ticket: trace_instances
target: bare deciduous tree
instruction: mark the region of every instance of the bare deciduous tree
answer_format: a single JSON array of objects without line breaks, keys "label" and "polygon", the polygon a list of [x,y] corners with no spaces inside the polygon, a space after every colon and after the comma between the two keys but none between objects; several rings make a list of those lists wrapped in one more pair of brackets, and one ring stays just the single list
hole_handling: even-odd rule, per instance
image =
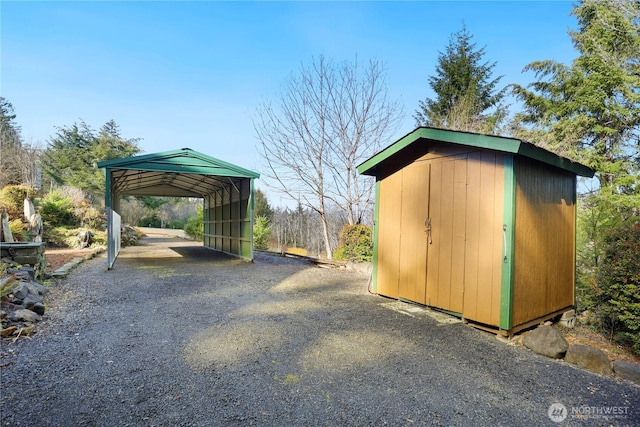
[{"label": "bare deciduous tree", "polygon": [[397,128],[402,110],[399,102],[390,100],[386,87],[385,70],[381,63],[373,60],[361,67],[357,59],[337,64],[321,56],[307,65],[303,64],[297,74],[291,74],[275,106],[267,100],[258,107],[254,127],[259,143],[259,151],[267,166],[267,184],[316,212],[319,216],[327,259],[332,257],[332,248],[327,214],[329,206],[337,206],[344,210],[349,224],[359,223],[373,202],[373,181],[359,176],[356,169],[357,165],[379,150]]},{"label": "bare deciduous tree", "polygon": [[26,185],[33,188],[39,187],[40,181],[40,171],[38,167],[40,154],[42,151],[39,146],[20,142],[21,143],[3,144],[0,148],[0,158],[2,165],[0,169],[0,188],[6,185],[12,184],[17,185]]},{"label": "bare deciduous tree", "polygon": [[41,149],[36,145],[24,142],[21,135],[21,128],[17,124],[15,120],[16,116],[12,104],[4,98],[0,96],[0,162],[2,166],[0,169],[0,188],[10,184],[17,185],[27,185],[31,187],[36,187],[39,181],[38,159]]}]

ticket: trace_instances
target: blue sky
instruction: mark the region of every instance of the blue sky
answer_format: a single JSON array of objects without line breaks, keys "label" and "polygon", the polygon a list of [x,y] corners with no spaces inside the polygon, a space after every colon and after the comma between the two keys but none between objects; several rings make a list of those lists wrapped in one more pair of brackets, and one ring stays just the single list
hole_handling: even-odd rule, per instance
[{"label": "blue sky", "polygon": [[570,13],[574,3],[566,1],[319,2],[167,2],[141,1],[57,2],[5,1],[0,2],[0,94],[12,103],[25,141],[46,145],[58,126],[67,126],[83,120],[95,130],[111,118],[119,124],[124,138],[139,137],[145,154],[187,147],[258,172],[264,168],[255,148],[257,143],[251,120],[261,100],[276,100],[287,77],[314,56],[323,55],[336,61],[377,59],[386,65],[389,94],[404,105],[405,118],[397,133],[398,138],[414,129],[412,115],[421,99],[432,95],[427,78],[434,74],[438,52],[444,50],[452,33],[459,31],[464,23],[477,46],[486,48],[485,60],[497,62],[493,75],[503,75],[501,84],[532,82],[533,75],[521,73],[524,66],[535,60],[552,59],[568,64],[576,56],[567,31],[577,25]]}]

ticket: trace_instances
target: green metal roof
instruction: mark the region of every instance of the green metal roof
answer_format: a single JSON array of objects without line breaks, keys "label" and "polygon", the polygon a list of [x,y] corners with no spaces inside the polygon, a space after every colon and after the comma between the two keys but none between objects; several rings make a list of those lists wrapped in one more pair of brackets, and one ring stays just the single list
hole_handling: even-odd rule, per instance
[{"label": "green metal roof", "polygon": [[362,163],[357,168],[358,172],[365,175],[378,176],[391,170],[397,170],[428,152],[430,146],[436,143],[447,143],[492,150],[520,155],[587,177],[593,177],[595,171],[586,166],[555,154],[533,144],[519,139],[426,127],[419,127]]},{"label": "green metal roof", "polygon": [[113,190],[123,195],[201,197],[229,185],[237,185],[242,179],[251,179],[261,177],[258,173],[240,167],[192,150],[188,148],[164,152],[98,162],[97,167],[104,169],[110,169],[113,185]]}]

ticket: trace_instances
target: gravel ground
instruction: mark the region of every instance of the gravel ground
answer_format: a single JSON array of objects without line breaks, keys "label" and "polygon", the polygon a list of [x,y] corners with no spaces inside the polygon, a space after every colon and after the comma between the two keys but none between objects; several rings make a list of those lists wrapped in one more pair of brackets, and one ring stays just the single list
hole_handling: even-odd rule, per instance
[{"label": "gravel ground", "polygon": [[[106,271],[105,256],[85,262],[49,292],[47,316],[32,339],[2,341],[1,425],[14,426],[219,426],[227,425],[328,426],[351,425],[556,426],[547,414],[551,404],[561,402],[569,412],[563,425],[640,425],[640,386],[602,376],[533,353],[523,347],[507,345],[489,334],[459,323],[440,322],[408,305],[368,294],[366,274],[340,269],[321,269],[299,261],[260,254],[253,263],[231,258],[178,239],[148,238],[144,246],[124,248],[112,271]],[[606,417],[600,412],[616,410],[616,418]]]}]

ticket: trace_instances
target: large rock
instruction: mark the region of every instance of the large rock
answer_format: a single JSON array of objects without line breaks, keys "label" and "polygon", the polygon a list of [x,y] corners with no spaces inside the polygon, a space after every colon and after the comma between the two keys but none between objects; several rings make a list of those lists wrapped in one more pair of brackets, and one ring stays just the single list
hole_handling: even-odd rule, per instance
[{"label": "large rock", "polygon": [[35,304],[42,304],[43,300],[41,296],[34,294],[29,293],[23,300],[23,306],[28,309],[31,310],[36,311],[33,308]]},{"label": "large rock", "polygon": [[612,363],[615,374],[624,379],[640,384],[640,364],[631,362],[623,361],[615,361]]},{"label": "large rock", "polygon": [[12,292],[12,293],[17,300],[23,300],[27,297],[30,292],[29,288],[25,282],[18,284]]},{"label": "large rock", "polygon": [[87,230],[81,230],[77,235],[77,236],[79,243],[79,248],[82,249],[90,247],[93,242],[93,234],[91,231]]},{"label": "large rock", "polygon": [[551,358],[562,358],[570,346],[561,333],[551,326],[542,326],[531,331],[524,336],[523,341],[523,345],[535,352]]},{"label": "large rock", "polygon": [[40,296],[43,295],[46,289],[45,287],[36,282],[22,282],[17,285],[11,292],[14,296],[15,300],[22,301],[27,299],[30,295],[40,299],[41,300]]},{"label": "large rock", "polygon": [[42,317],[33,311],[25,309],[19,309],[14,312],[12,316],[12,320],[17,321],[21,321],[29,323],[34,323],[40,320]]},{"label": "large rock", "polygon": [[41,316],[44,315],[45,311],[45,305],[42,303],[36,303],[29,309],[32,311],[36,313]]},{"label": "large rock", "polygon": [[46,288],[42,285],[41,284],[34,281],[30,281],[25,283],[25,284],[29,290],[29,292],[38,295],[44,295]]},{"label": "large rock", "polygon": [[566,353],[565,359],[567,362],[579,365],[594,372],[605,375],[611,375],[613,371],[608,357],[605,352],[599,349],[585,345],[577,344],[569,345],[569,348]]},{"label": "large rock", "polygon": [[28,267],[22,266],[24,267],[20,267],[16,275],[26,281],[35,280],[35,269],[32,267]]}]

